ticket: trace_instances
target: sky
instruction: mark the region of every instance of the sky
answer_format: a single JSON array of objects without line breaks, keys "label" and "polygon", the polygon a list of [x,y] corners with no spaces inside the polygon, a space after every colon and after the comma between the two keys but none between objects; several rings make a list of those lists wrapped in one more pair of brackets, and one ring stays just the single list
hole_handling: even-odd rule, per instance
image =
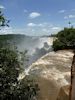
[{"label": "sky", "polygon": [[10,20],[10,24],[9,22],[10,27],[5,27],[0,30],[0,34],[23,34],[32,36],[33,34],[33,36],[46,35],[54,34],[56,33],[65,27],[66,27],[70,26],[68,24],[69,20],[74,27],[75,25],[75,0],[0,0],[0,8],[4,14],[6,18]]}]

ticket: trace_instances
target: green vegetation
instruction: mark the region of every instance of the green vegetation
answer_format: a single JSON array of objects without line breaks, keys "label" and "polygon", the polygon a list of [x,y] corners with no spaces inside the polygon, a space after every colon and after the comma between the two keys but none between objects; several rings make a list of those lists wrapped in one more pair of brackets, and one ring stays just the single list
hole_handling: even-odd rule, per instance
[{"label": "green vegetation", "polygon": [[0,48],[0,100],[5,100],[3,99],[9,98],[10,94],[12,94],[14,88],[14,84],[17,84],[18,81],[17,78],[21,69],[19,65],[19,63],[17,59],[17,54],[15,52],[5,48]]},{"label": "green vegetation", "polygon": [[11,21],[7,20],[1,10],[0,12],[0,27],[8,26],[9,27],[8,23]]},{"label": "green vegetation", "polygon": [[23,78],[25,79],[19,80],[18,79],[19,74],[23,71],[23,68],[21,68],[20,63],[18,60],[18,56],[16,52],[8,49],[9,48],[0,48],[0,100],[34,100],[34,97],[35,99],[38,91],[38,84],[33,81],[33,79],[28,78],[30,77],[28,77]]},{"label": "green vegetation", "polygon": [[71,27],[73,28],[63,28],[65,29],[57,33],[55,41],[54,40],[53,45],[54,51],[65,49],[75,49],[75,28]]},{"label": "green vegetation", "polygon": [[[23,69],[22,65],[25,60],[27,60],[26,55],[27,51],[23,52],[25,53],[20,52],[20,54],[16,49],[16,47],[14,50],[9,47],[7,40],[11,40],[11,38],[14,42],[15,35],[5,35],[7,36],[1,35],[0,38],[0,100],[35,100],[37,95],[38,89],[38,84],[33,81],[34,80],[29,78],[31,77],[25,77],[24,79],[20,80],[18,80],[19,74],[23,72],[24,69]],[[0,28],[5,27],[3,26],[8,26],[9,20],[8,22],[0,10]],[[19,40],[20,35],[16,35],[18,38]],[[23,57],[20,57],[21,56]]]},{"label": "green vegetation", "polygon": [[4,45],[4,47],[9,44],[10,45],[14,45],[15,44],[16,45],[20,43],[21,43],[21,40],[22,42],[25,38],[25,35],[15,34],[8,34],[4,35],[0,35],[0,47],[3,47]]}]

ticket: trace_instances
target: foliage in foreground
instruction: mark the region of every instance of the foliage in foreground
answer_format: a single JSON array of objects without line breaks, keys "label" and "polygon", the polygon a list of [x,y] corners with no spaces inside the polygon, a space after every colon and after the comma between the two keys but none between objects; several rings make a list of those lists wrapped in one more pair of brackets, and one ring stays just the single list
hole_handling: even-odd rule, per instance
[{"label": "foliage in foreground", "polygon": [[53,44],[54,51],[65,49],[75,49],[75,28],[63,28],[65,29],[57,33],[55,41],[54,40]]},{"label": "foliage in foreground", "polygon": [[22,67],[21,69],[20,64],[18,60],[18,56],[16,52],[13,51],[8,49],[9,48],[0,48],[0,100],[35,100],[34,97],[36,97],[37,93],[37,91],[38,85],[34,83],[32,82],[34,81],[27,79],[29,78],[26,78],[21,81],[22,80],[18,81],[18,77],[21,71],[22,71]]},{"label": "foliage in foreground", "polygon": [[9,28],[8,22],[9,24],[9,20],[7,20],[1,10],[0,8],[0,27],[8,26]]}]

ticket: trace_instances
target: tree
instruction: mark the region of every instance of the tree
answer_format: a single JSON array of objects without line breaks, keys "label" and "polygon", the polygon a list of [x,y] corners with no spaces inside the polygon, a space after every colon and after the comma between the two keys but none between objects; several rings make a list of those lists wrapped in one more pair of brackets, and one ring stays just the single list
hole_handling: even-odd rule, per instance
[{"label": "tree", "polygon": [[0,100],[3,100],[10,97],[13,91],[14,87],[14,85],[17,85],[18,81],[17,79],[21,70],[21,67],[19,66],[18,57],[17,59],[17,54],[13,51],[10,50],[6,48],[0,48]]},{"label": "tree", "polygon": [[11,21],[7,20],[1,10],[0,12],[0,27],[8,26],[9,27],[8,23]]},{"label": "tree", "polygon": [[[14,50],[9,49],[9,46],[5,47],[2,45],[0,48],[0,100],[35,100],[35,96],[37,95],[37,91],[38,85],[34,83],[33,82],[32,80],[28,81],[29,78],[26,78],[20,81],[19,79],[18,81],[18,77],[20,73],[21,72],[25,69],[22,68],[20,63],[22,63],[23,63],[22,61],[20,62],[19,58],[18,57],[18,52]],[[8,22],[2,13],[1,11],[0,13],[0,26],[1,28],[5,26],[8,26],[9,20]],[[26,61],[25,60],[25,57],[27,56],[25,56],[27,52],[22,53],[20,54],[24,56],[20,58],[23,58],[20,60]],[[0,44],[1,46],[1,41]]]},{"label": "tree", "polygon": [[25,77],[24,79],[20,80],[18,80],[18,79],[20,72],[22,72],[23,69],[22,69],[18,60],[18,56],[16,52],[8,49],[9,48],[0,48],[0,100],[35,100],[38,90],[38,83],[37,85],[34,81],[33,83],[33,79],[30,79],[30,77]]},{"label": "tree", "polygon": [[72,26],[72,28],[63,28],[65,29],[57,33],[56,38],[56,39],[57,40],[53,41],[53,47],[56,52],[56,50],[67,49],[74,49],[75,47],[75,30]]}]

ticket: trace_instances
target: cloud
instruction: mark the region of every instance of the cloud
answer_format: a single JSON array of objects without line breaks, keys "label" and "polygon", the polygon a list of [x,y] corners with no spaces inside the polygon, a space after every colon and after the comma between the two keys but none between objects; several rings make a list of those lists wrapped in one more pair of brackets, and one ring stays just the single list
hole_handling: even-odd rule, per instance
[{"label": "cloud", "polygon": [[27,26],[29,27],[33,27],[37,25],[33,23],[32,23],[28,23]]},{"label": "cloud", "polygon": [[46,22],[42,23],[28,23],[27,26],[30,27],[41,27],[39,28],[49,27],[49,28],[53,26],[52,24],[48,23],[44,23]]},{"label": "cloud", "polygon": [[68,16],[64,16],[64,19],[68,19]]},{"label": "cloud", "polygon": [[59,11],[57,12],[59,13],[63,13],[67,10],[61,10]]},{"label": "cloud", "polygon": [[0,5],[0,9],[4,9],[6,8],[2,5]]},{"label": "cloud", "polygon": [[70,15],[67,17],[71,18],[75,18],[75,15]]},{"label": "cloud", "polygon": [[75,9],[71,9],[71,11],[75,11]]},{"label": "cloud", "polygon": [[52,30],[60,30],[62,28],[58,27],[52,27]]},{"label": "cloud", "polygon": [[19,29],[11,27],[5,27],[7,26],[1,28],[0,32],[1,36],[3,34],[24,34],[25,33],[25,29]]},{"label": "cloud", "polygon": [[34,18],[41,16],[41,14],[37,12],[33,12],[29,14],[29,18],[33,19]]},{"label": "cloud", "polygon": [[12,29],[13,31],[12,27],[5,27],[0,30],[0,34],[12,34],[13,33]]},{"label": "cloud", "polygon": [[29,23],[28,22],[27,27],[24,28],[22,29],[23,28],[19,29],[11,27],[7,27],[3,28],[0,30],[0,34],[20,34],[31,35],[36,36],[43,35],[47,35],[54,34],[61,30],[62,28],[59,26],[51,24],[51,23],[44,22],[42,23]]},{"label": "cloud", "polygon": [[40,23],[36,25],[43,28],[44,27],[52,27],[53,25],[49,23],[43,22],[45,23]]},{"label": "cloud", "polygon": [[75,18],[75,15],[67,15],[69,16],[65,16],[64,19],[70,19]]},{"label": "cloud", "polygon": [[45,26],[43,22],[43,24],[41,23],[37,24],[33,23],[28,23],[27,26],[30,27],[36,27],[34,26],[39,27],[44,27]]},{"label": "cloud", "polygon": [[25,8],[24,11],[24,13],[27,13],[28,12]]},{"label": "cloud", "polygon": [[50,28],[44,27],[46,28],[43,28],[41,32],[43,32],[45,34],[54,34],[61,30],[63,28],[56,26],[54,26]]},{"label": "cloud", "polygon": [[30,33],[34,35],[47,35],[54,34],[61,30],[62,28],[56,25],[51,24],[51,23],[44,22],[42,23],[28,23],[27,26],[25,34],[26,33]]},{"label": "cloud", "polygon": [[41,30],[46,33],[50,33],[52,31],[50,29],[44,28]]}]

